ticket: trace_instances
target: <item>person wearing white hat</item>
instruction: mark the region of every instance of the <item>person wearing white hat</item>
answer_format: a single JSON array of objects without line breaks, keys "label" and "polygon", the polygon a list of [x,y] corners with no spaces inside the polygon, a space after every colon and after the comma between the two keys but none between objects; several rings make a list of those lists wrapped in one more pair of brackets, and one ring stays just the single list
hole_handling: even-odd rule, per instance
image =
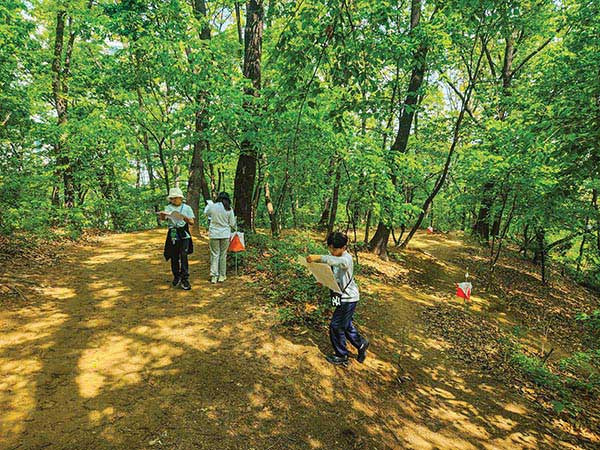
[{"label": "person wearing white hat", "polygon": [[193,244],[189,230],[189,226],[194,224],[195,215],[191,207],[184,203],[184,197],[180,188],[171,188],[169,192],[168,199],[169,203],[162,212],[159,213],[161,220],[168,220],[168,231],[164,249],[164,256],[166,260],[171,260],[171,267],[174,278],[172,284],[175,287],[179,285],[185,290],[190,290],[188,260],[188,255],[193,252]]}]

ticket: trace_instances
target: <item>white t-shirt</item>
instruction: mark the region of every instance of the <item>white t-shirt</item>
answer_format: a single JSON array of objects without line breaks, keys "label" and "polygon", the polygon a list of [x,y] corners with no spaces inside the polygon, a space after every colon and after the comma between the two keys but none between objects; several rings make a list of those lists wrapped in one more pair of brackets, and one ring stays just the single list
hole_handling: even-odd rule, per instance
[{"label": "white t-shirt", "polygon": [[204,214],[210,219],[209,232],[209,239],[229,239],[231,236],[231,229],[236,227],[236,218],[233,209],[227,211],[221,202],[214,203],[210,201],[204,209]]},{"label": "white t-shirt", "polygon": [[[183,202],[180,206],[176,206],[170,203],[165,207],[165,211],[170,213],[171,212],[176,211],[186,217],[191,219],[195,218],[194,212],[190,206],[184,203]],[[186,222],[182,220],[175,221],[169,220],[168,223],[169,228],[180,227],[185,226]]]},{"label": "white t-shirt", "polygon": [[332,267],[335,279],[342,290],[345,288],[340,301],[344,303],[359,302],[359,292],[357,284],[354,280],[353,267],[353,260],[351,255],[346,250],[339,258],[332,255],[322,255],[320,261]]}]

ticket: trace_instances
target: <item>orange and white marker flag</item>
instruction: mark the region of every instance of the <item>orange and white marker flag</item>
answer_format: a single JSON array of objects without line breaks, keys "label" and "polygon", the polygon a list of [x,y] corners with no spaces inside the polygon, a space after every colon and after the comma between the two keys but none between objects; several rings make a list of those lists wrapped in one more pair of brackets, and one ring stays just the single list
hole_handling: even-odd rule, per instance
[{"label": "orange and white marker flag", "polygon": [[456,284],[456,295],[461,298],[463,298],[469,302],[470,298],[472,288],[472,284],[469,282],[462,282]]},{"label": "orange and white marker flag", "polygon": [[240,232],[234,232],[231,237],[230,240],[230,244],[228,250],[232,252],[240,252],[245,250],[245,244],[244,233]]}]

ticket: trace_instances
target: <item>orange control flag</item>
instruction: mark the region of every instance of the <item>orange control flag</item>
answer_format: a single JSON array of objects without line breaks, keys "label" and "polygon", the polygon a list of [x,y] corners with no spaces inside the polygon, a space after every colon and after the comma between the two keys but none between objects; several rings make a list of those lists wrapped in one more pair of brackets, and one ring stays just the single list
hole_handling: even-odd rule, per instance
[{"label": "orange control flag", "polygon": [[236,252],[240,252],[245,250],[245,248],[244,233],[240,232],[234,232],[231,237],[230,240],[230,244],[228,250],[235,253]]},{"label": "orange control flag", "polygon": [[470,300],[471,291],[472,289],[472,284],[469,282],[463,282],[461,283],[456,283],[456,295],[459,297],[463,298],[468,301]]}]

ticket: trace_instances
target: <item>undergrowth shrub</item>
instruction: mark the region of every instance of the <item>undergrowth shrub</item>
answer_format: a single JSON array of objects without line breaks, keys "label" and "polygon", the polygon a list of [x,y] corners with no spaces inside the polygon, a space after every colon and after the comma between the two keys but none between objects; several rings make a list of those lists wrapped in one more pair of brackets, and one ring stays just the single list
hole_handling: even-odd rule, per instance
[{"label": "undergrowth shrub", "polygon": [[576,319],[597,336],[600,334],[600,310],[594,310],[591,314],[583,313],[579,313],[576,317]]},{"label": "undergrowth shrub", "polygon": [[600,351],[578,352],[567,358],[562,359],[554,364],[549,364],[538,356],[526,353],[515,338],[519,337],[519,330],[513,330],[514,338],[504,336],[501,340],[505,356],[505,361],[525,377],[539,387],[554,394],[551,403],[556,413],[560,413],[564,410],[574,417],[580,412],[578,407],[577,397],[582,396],[594,398],[598,396],[600,389]]},{"label": "undergrowth shrub", "polygon": [[319,244],[306,232],[288,234],[278,239],[274,239],[265,234],[255,233],[247,235],[247,251],[240,254],[242,264],[246,267],[245,271],[256,278],[256,286],[278,309],[278,316],[281,323],[287,326],[301,324],[318,327],[324,324],[329,307],[329,293],[328,289],[318,286],[311,275],[297,261],[298,255],[317,254],[325,254],[327,250],[324,245]]}]

